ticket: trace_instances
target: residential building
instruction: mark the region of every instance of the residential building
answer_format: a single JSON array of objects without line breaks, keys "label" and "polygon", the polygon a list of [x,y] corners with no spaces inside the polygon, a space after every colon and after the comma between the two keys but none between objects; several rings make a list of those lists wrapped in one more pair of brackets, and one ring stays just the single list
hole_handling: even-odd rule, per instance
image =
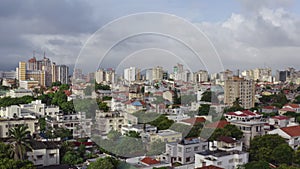
[{"label": "residential building", "polygon": [[256,136],[261,136],[266,134],[264,128],[265,122],[259,121],[241,121],[235,120],[237,121],[230,121],[231,124],[236,126],[243,132],[243,136],[242,140],[246,148],[250,146],[250,141]]},{"label": "residential building", "polygon": [[224,103],[230,106],[232,106],[236,99],[239,99],[240,104],[243,108],[248,109],[254,107],[255,99],[255,88],[254,81],[252,80],[245,80],[244,78],[240,78],[235,76],[225,81],[224,91],[225,93],[224,99]]},{"label": "residential building", "polygon": [[145,124],[139,124],[135,125],[125,125],[121,127],[121,131],[122,135],[124,135],[129,132],[132,131],[136,132],[142,134],[140,133],[145,133],[152,134],[157,132],[157,127],[147,124],[143,125]]},{"label": "residential building", "polygon": [[199,70],[198,72],[194,72],[194,74],[193,81],[197,83],[206,82],[208,82],[208,72],[205,70]]},{"label": "residential building", "polygon": [[292,118],[285,116],[280,115],[278,116],[274,116],[269,118],[268,120],[270,125],[275,126],[273,127],[278,128],[287,127],[292,121],[293,120],[295,119],[293,118]]},{"label": "residential building", "polygon": [[225,114],[224,115],[226,119],[226,120],[230,121],[231,120],[239,120],[244,121],[242,120],[246,121],[250,120],[261,119],[262,117],[263,116],[255,111],[253,112],[249,110],[242,110],[244,111],[229,112]]},{"label": "residential building", "polygon": [[12,98],[17,98],[25,96],[33,96],[33,92],[31,90],[25,89],[13,89],[12,91],[11,89],[9,93],[7,93],[9,97],[10,96]]},{"label": "residential building", "polygon": [[53,78],[55,78],[51,81],[54,82],[58,81],[61,82],[63,84],[69,84],[69,67],[65,65],[55,65],[53,69],[55,70],[53,74]]},{"label": "residential building", "polygon": [[38,167],[44,167],[48,166],[59,165],[60,163],[60,157],[59,148],[57,144],[53,142],[44,142],[32,140],[29,142],[31,147],[31,151],[27,151],[27,156],[29,161],[33,162],[34,165]]},{"label": "residential building", "polygon": [[166,130],[160,130],[156,133],[152,134],[150,134],[150,142],[152,142],[160,140],[164,142],[177,142],[181,140],[182,138],[182,133],[178,132],[168,129]]},{"label": "residential building", "polygon": [[192,138],[188,139],[184,139],[177,143],[176,142],[170,143],[166,143],[166,150],[164,154],[162,155],[164,160],[168,163],[175,163],[177,162],[183,165],[188,164],[194,163],[195,161],[195,153],[203,152],[204,151],[208,150],[208,142],[201,141],[199,138]]},{"label": "residential building", "polygon": [[162,80],[163,78],[163,68],[159,66],[155,67],[152,69],[152,79],[153,81]]},{"label": "residential building", "polygon": [[26,90],[31,89],[32,91],[32,89],[40,87],[39,86],[39,81],[31,80],[27,80],[25,81],[19,81],[19,87],[24,89],[28,89]]},{"label": "residential building", "polygon": [[268,134],[277,134],[284,138],[286,140],[290,147],[296,150],[300,147],[300,126],[298,125],[296,126],[284,127],[273,130],[268,132]]},{"label": "residential building", "polygon": [[97,109],[95,118],[96,122],[94,126],[95,133],[96,133],[103,136],[107,135],[110,132],[108,131],[115,130],[121,132],[122,127],[125,126],[132,125],[136,125],[137,123],[137,117],[134,116],[130,114],[123,112],[114,111],[106,112],[100,111],[98,110]]},{"label": "residential building", "polygon": [[195,168],[197,168],[209,166],[216,166],[221,168],[232,169],[236,168],[249,162],[249,153],[247,152],[242,151],[242,144],[240,144],[240,142],[233,139],[229,137],[222,137],[217,140],[215,145],[216,145],[213,149],[213,150],[201,152],[195,154]]},{"label": "residential building", "polygon": [[29,130],[31,135],[36,134],[37,134],[39,130],[39,126],[38,121],[37,119],[29,118],[18,118],[14,119],[0,119],[0,138],[9,138],[9,129],[13,127],[15,127],[19,125],[24,125],[28,126],[28,130]]}]

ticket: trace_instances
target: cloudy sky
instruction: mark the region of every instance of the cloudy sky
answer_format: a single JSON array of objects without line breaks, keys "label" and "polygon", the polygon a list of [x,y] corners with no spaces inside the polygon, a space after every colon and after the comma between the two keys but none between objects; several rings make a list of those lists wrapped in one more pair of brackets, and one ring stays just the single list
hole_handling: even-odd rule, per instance
[{"label": "cloudy sky", "polygon": [[[77,64],[86,59],[91,63],[82,62],[83,66],[88,64],[99,63],[99,56],[92,59],[85,57],[83,48],[87,48],[92,51],[93,56],[107,50],[108,45],[117,41],[120,35],[133,30],[137,31],[136,25],[143,26],[150,32],[153,25],[163,32],[167,29],[175,33],[181,25],[177,27],[179,21],[161,17],[156,17],[144,19],[139,17],[127,22],[121,22],[105,32],[98,29],[119,18],[136,13],[151,12],[156,12],[172,14],[186,20],[194,25],[203,32],[202,36],[207,36],[219,55],[223,67],[234,70],[268,66],[274,69],[283,69],[290,66],[300,69],[299,55],[300,49],[300,2],[291,0],[262,0],[258,1],[248,0],[228,0],[223,2],[216,0],[190,0],[186,1],[178,0],[69,0],[47,0],[43,1],[35,0],[20,1],[14,0],[2,0],[0,7],[0,70],[10,70],[16,68],[18,61],[25,61],[32,57],[34,50],[37,57],[42,57],[44,51],[52,61],[62,64],[74,65],[77,59]],[[209,62],[217,59],[210,57],[207,61],[195,63],[190,50],[173,38],[147,34],[147,35],[126,39],[114,47],[103,60],[101,67],[124,67],[132,65],[144,67],[145,62],[167,67],[181,61],[190,66],[194,70],[210,67]],[[95,37],[100,38],[107,46],[102,45],[97,49],[88,47],[96,41]],[[185,35],[185,41],[195,38],[199,40],[198,35],[192,36]],[[113,56],[126,55],[126,59]],[[202,50],[204,56],[208,57],[207,51]],[[90,68],[86,70],[92,72],[93,66],[86,66]]]}]

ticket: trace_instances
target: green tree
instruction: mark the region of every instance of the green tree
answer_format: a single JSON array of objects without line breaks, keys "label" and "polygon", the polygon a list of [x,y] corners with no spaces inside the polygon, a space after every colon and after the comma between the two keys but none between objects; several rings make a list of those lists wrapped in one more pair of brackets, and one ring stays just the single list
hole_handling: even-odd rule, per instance
[{"label": "green tree", "polygon": [[13,158],[13,153],[12,148],[10,144],[6,144],[2,142],[0,142],[0,159],[5,158]]},{"label": "green tree", "polygon": [[208,115],[209,114],[210,106],[209,104],[201,104],[201,105],[198,110],[198,115],[202,116],[203,115]]},{"label": "green tree", "polygon": [[113,130],[109,131],[109,133],[107,134],[107,138],[110,140],[117,140],[123,135],[121,133],[115,130]]},{"label": "green tree", "polygon": [[209,90],[207,91],[206,91],[202,94],[201,101],[210,102],[214,102],[214,103],[218,102],[218,99],[215,93]]},{"label": "green tree", "polygon": [[80,157],[84,158],[85,152],[86,154],[86,146],[84,144],[80,144],[80,146],[78,148],[78,152]]},{"label": "green tree", "polygon": [[126,136],[136,138],[141,138],[140,133],[139,133],[135,131],[128,131],[130,132],[126,133]]},{"label": "green tree", "polygon": [[83,162],[83,160],[76,152],[72,151],[68,151],[63,157],[62,162],[65,164],[75,165]]},{"label": "green tree", "polygon": [[100,158],[96,160],[97,161],[91,163],[88,167],[88,169],[117,169],[119,164],[119,163],[120,162],[115,159],[111,157],[106,157],[104,158]]},{"label": "green tree", "polygon": [[45,118],[39,118],[38,122],[40,127],[40,131],[45,131],[46,129],[46,122]]},{"label": "green tree", "polygon": [[272,152],[272,157],[271,157],[273,160],[275,164],[286,164],[291,165],[293,161],[294,150],[287,144],[285,143],[283,144],[282,144],[276,147]]},{"label": "green tree", "polygon": [[26,148],[31,148],[30,144],[29,143],[30,139],[28,136],[30,135],[30,131],[28,130],[28,126],[22,125],[18,125],[17,127],[11,128],[9,130],[9,134],[11,139],[9,140],[12,142],[14,154],[14,159],[17,160],[25,160]]},{"label": "green tree", "polygon": [[247,169],[271,169],[268,162],[264,161],[254,161],[250,162],[244,165],[244,168]]},{"label": "green tree", "polygon": [[214,131],[209,140],[215,140],[219,138],[221,136],[226,136],[235,138],[239,140],[240,139],[243,137],[243,132],[238,128],[234,125],[228,124],[230,125],[227,125],[223,128],[218,128]]},{"label": "green tree", "polygon": [[157,127],[159,131],[160,130],[165,130],[169,128],[171,127],[169,126],[173,126],[171,125],[175,123],[174,122],[173,120],[169,120],[165,115],[161,115],[153,121],[150,122],[149,124],[150,124]]},{"label": "green tree", "polygon": [[288,144],[284,141],[286,140],[278,135],[265,135],[263,136],[257,136],[250,142],[250,146],[249,153],[251,162],[252,161],[261,161],[272,162],[274,158],[272,156],[273,150],[278,146],[282,144]]}]

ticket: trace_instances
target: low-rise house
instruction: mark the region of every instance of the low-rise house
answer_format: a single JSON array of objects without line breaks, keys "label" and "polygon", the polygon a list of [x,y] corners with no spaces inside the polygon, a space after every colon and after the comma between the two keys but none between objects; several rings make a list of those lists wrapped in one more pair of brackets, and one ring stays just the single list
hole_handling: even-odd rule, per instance
[{"label": "low-rise house", "polygon": [[300,105],[298,104],[287,104],[285,105],[281,108],[286,108],[293,109],[296,113],[300,113]]},{"label": "low-rise house", "polygon": [[269,120],[269,124],[275,127],[276,128],[278,128],[287,127],[289,123],[290,124],[294,119],[295,118],[286,117],[288,116],[279,115],[278,116],[274,116],[268,119]]},{"label": "low-rise house", "polygon": [[156,133],[152,134],[150,134],[150,142],[159,141],[159,140],[163,142],[179,142],[182,138],[182,133],[178,132],[168,129],[166,130],[161,130]]},{"label": "low-rise house", "polygon": [[265,122],[259,121],[230,121],[231,124],[236,126],[243,132],[243,136],[242,140],[246,148],[250,146],[250,140],[251,140],[256,136],[261,136],[266,134],[264,128]]},{"label": "low-rise house", "polygon": [[162,155],[164,160],[169,163],[175,163],[177,162],[183,165],[190,164],[195,162],[195,153],[203,152],[204,151],[208,150],[208,142],[201,141],[199,138],[191,138],[189,139],[184,139],[177,143],[176,142],[172,143],[167,143],[166,146],[166,152]]},{"label": "low-rise house", "polygon": [[139,133],[144,133],[142,132],[152,134],[157,132],[157,127],[147,124],[145,124],[145,126],[142,124],[138,124],[136,125],[127,125],[122,126],[121,131],[122,135],[123,135],[129,132],[129,131],[133,131]]},{"label": "low-rise house", "polygon": [[286,139],[286,140],[290,146],[291,147],[295,150],[297,150],[299,148],[300,144],[300,126],[291,126],[289,127],[285,127],[276,129],[268,132],[268,134],[277,134]]},{"label": "low-rise house", "polygon": [[55,165],[59,165],[60,163],[60,157],[59,148],[56,143],[52,142],[44,142],[32,140],[30,142],[31,149],[32,147],[31,151],[27,151],[27,156],[29,161],[33,162],[34,165],[40,167],[50,166]]},{"label": "low-rise house", "polygon": [[275,106],[264,106],[261,110],[261,112],[266,113],[277,113],[278,112],[278,108]]},{"label": "low-rise house", "polygon": [[287,112],[296,112],[294,109],[286,107],[286,108],[279,109],[278,111],[279,115],[283,115]]},{"label": "low-rise house", "polygon": [[135,167],[135,168],[140,169],[152,169],[156,167],[157,168],[164,167],[168,168],[172,166],[171,165],[170,163],[166,163],[155,158],[146,156],[142,156],[144,157],[137,157],[131,158],[126,160],[126,163],[128,163]]}]

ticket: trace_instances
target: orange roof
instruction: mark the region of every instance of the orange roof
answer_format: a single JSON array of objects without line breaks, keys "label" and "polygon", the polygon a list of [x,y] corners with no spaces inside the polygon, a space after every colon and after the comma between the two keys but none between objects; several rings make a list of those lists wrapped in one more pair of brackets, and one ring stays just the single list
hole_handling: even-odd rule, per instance
[{"label": "orange roof", "polygon": [[140,161],[142,162],[149,165],[159,164],[160,162],[155,159],[149,157],[146,157]]},{"label": "orange roof", "polygon": [[201,117],[194,117],[196,118],[191,118],[183,120],[181,121],[187,123],[188,123],[192,125],[199,123],[205,122],[207,120],[205,118]]},{"label": "orange roof", "polygon": [[300,126],[292,126],[288,127],[284,127],[280,129],[283,131],[292,137],[300,136]]},{"label": "orange roof", "polygon": [[206,125],[207,128],[223,128],[227,125],[231,123],[225,120],[221,120],[221,121],[214,122]]}]

